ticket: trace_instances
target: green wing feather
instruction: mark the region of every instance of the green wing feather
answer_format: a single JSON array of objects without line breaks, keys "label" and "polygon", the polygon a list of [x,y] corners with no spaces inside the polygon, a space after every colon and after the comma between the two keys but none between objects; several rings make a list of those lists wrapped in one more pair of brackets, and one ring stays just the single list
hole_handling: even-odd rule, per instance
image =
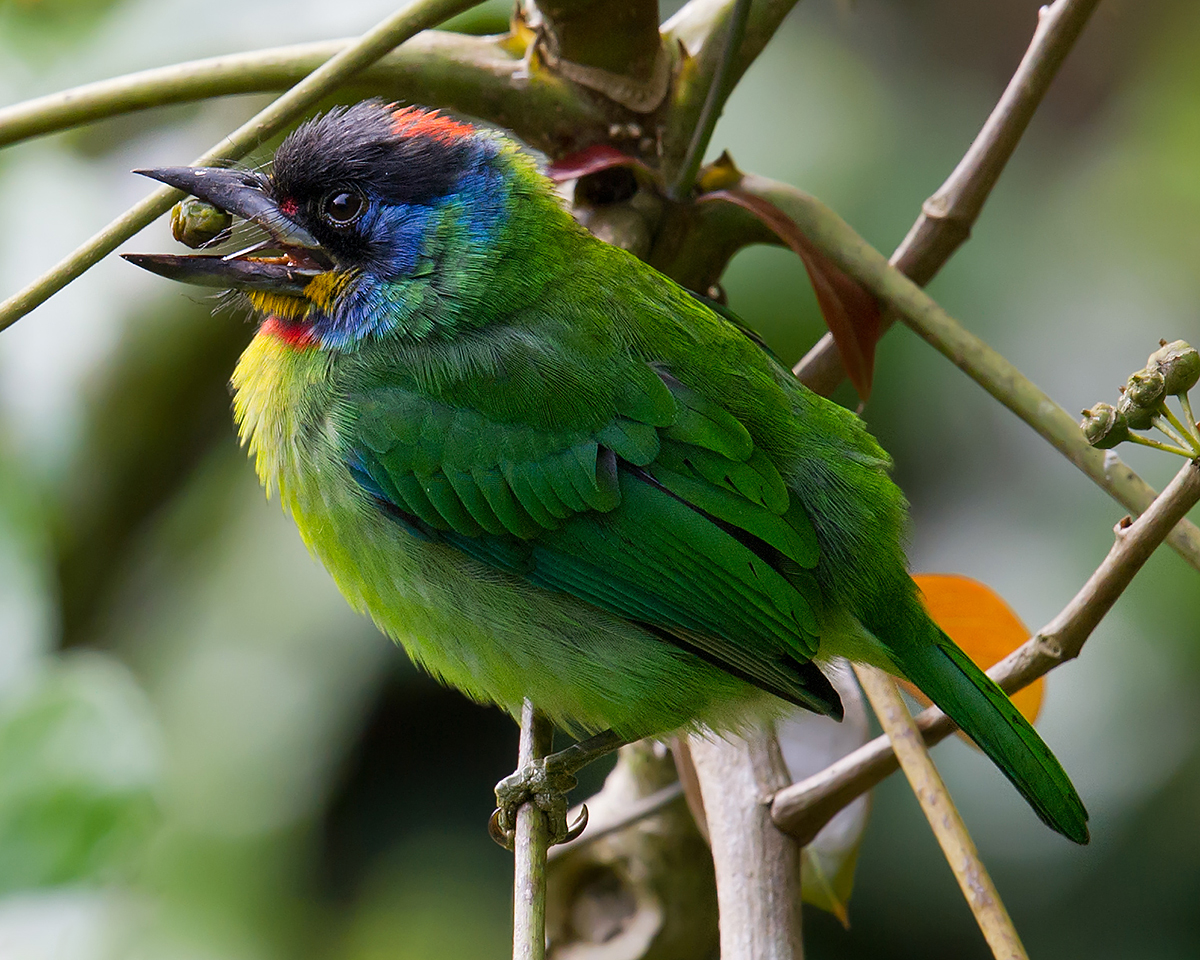
[{"label": "green wing feather", "polygon": [[811,660],[817,649],[821,598],[812,570],[819,556],[815,534],[802,509],[790,499],[783,480],[735,416],[648,363],[628,361],[640,368],[591,411],[591,423],[578,407],[535,418],[501,420],[485,394],[468,408],[433,398],[404,383],[378,383],[347,399],[357,413],[346,435],[346,460],[361,486],[410,531],[551,590],[566,593],[641,624],[659,636],[785,699],[826,714],[841,715],[841,701]]},{"label": "green wing feather", "polygon": [[1065,770],[1042,739],[1007,696],[988,676],[932,622],[928,622],[926,642],[912,642],[912,638],[895,645],[894,657],[910,680],[939,705],[1003,772],[1044,822],[1076,843],[1088,843],[1087,813]]}]

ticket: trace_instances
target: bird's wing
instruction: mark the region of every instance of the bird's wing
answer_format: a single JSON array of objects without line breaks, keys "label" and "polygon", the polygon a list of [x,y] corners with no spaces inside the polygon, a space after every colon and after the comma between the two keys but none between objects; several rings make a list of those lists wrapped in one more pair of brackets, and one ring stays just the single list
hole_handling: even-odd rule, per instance
[{"label": "bird's wing", "polygon": [[819,550],[813,527],[774,466],[735,417],[653,364],[623,357],[609,365],[628,364],[606,376],[586,366],[575,372],[557,355],[552,377],[521,376],[521,415],[516,414],[507,377],[475,379],[469,388],[439,380],[433,395],[400,376],[350,394],[341,432],[346,463],[367,496],[411,532],[548,589],[567,593],[632,621],[777,695],[823,713],[840,715],[841,701],[811,660],[817,646],[820,595],[813,573]]}]

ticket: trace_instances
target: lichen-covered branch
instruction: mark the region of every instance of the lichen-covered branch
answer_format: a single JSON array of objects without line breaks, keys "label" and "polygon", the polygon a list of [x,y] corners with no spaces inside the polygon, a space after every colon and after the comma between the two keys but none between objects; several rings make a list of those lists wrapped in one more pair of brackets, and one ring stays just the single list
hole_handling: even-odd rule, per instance
[{"label": "lichen-covered branch", "polygon": [[[1189,461],[1152,505],[1134,523],[1117,525],[1116,540],[1109,554],[1069,604],[1031,639],[987,672],[1010,695],[1079,654],[1087,639],[1155,549],[1200,500],[1200,460]],[[774,822],[803,843],[808,842],[835,813],[897,769],[896,755],[886,737],[877,738],[814,776],[777,792],[771,806]],[[927,745],[934,745],[956,728],[938,708],[928,708],[915,721]]]}]

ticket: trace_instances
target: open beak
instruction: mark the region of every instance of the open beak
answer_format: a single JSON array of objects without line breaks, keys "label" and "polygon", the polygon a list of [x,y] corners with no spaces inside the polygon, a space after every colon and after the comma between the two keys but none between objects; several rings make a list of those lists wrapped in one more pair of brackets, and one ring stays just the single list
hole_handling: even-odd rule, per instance
[{"label": "open beak", "polygon": [[[239,253],[227,256],[213,255],[123,254],[124,259],[168,279],[225,289],[252,290],[299,296],[314,278],[333,267],[319,242],[306,230],[281,211],[269,194],[265,177],[254,172],[221,168],[193,167],[168,167],[133,171],[191,194],[262,228],[270,239]],[[269,256],[252,256],[263,249],[275,252]]]}]

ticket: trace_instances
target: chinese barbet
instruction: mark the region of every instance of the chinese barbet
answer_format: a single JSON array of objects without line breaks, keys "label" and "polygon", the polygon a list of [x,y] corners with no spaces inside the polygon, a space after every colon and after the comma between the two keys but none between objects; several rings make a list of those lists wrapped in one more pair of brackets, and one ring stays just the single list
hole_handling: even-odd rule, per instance
[{"label": "chinese barbet", "polygon": [[792,704],[838,718],[843,708],[821,665],[836,656],[868,662],[915,683],[980,746],[1049,826],[1078,842],[1087,841],[1086,811],[1055,756],[1001,690],[929,619],[907,570],[901,544],[906,505],[888,475],[889,459],[853,413],[809,391],[727,317],[627,252],[599,241],[576,223],[532,157],[503,135],[421,109],[370,101],[330,111],[298,128],[278,148],[271,173],[184,167],[144,172],[259,226],[268,239],[235,256],[130,256],[133,261],[167,277],[239,291],[262,321],[233,374],[235,416],[269,494],[275,492],[353,607],[366,612],[425,669],[471,696],[518,715],[524,699],[576,734],[610,730],[613,743],[697,726],[735,732]]}]

